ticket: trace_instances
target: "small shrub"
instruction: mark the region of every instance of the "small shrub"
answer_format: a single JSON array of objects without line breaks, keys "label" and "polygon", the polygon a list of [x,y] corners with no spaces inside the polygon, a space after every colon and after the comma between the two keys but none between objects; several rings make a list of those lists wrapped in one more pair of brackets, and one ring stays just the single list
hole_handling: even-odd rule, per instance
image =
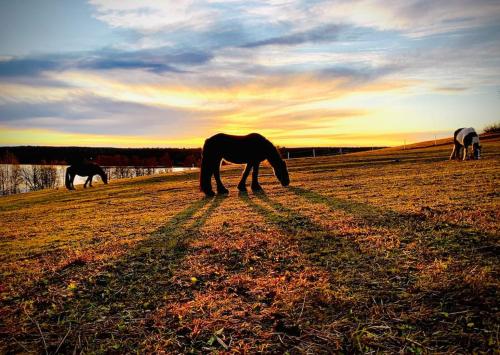
[{"label": "small shrub", "polygon": [[496,122],[498,123],[491,124],[485,127],[484,129],[484,133],[499,133],[500,131],[500,122]]}]

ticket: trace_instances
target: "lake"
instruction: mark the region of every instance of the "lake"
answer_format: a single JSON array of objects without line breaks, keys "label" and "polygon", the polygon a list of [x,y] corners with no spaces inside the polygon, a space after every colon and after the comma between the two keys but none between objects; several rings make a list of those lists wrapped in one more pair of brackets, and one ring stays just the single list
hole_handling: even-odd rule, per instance
[{"label": "lake", "polygon": [[[197,167],[137,167],[128,166],[124,167],[103,167],[110,178],[112,180],[123,178],[132,178],[140,176],[161,174],[166,173],[172,173],[186,171],[197,170]],[[6,164],[0,164],[0,189],[8,189],[9,177],[12,173],[14,165]],[[55,169],[55,188],[64,187],[65,172],[68,165],[52,165]],[[30,191],[29,185],[25,178],[20,178],[18,186],[21,193]],[[32,171],[34,165],[20,164],[19,166],[24,172],[28,172]],[[74,183],[75,185],[84,184],[87,178],[87,177],[76,176]],[[93,182],[101,180],[99,176],[94,176]],[[2,178],[5,182],[2,186]],[[0,190],[0,194],[4,193]]]}]

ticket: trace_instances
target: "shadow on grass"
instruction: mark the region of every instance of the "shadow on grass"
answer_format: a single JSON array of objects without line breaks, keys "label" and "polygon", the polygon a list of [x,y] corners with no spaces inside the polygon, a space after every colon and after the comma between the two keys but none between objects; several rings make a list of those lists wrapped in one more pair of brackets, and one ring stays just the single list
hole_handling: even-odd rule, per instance
[{"label": "shadow on grass", "polygon": [[471,251],[489,257],[500,255],[500,248],[498,244],[498,236],[482,231],[478,231],[471,227],[438,221],[434,221],[422,213],[402,213],[368,204],[354,201],[325,196],[319,193],[299,187],[292,187],[288,189],[298,196],[312,203],[325,205],[332,210],[341,210],[356,217],[361,217],[362,221],[369,226],[388,228],[398,233],[401,237],[401,241],[406,242],[414,241],[415,237],[422,236],[427,238],[428,247],[441,249],[445,248],[451,251],[462,252],[464,247],[470,248]]},{"label": "shadow on grass", "polygon": [[[223,201],[223,197],[196,201],[175,215],[163,226],[137,244],[124,256],[118,260],[114,260],[95,275],[85,278],[81,281],[72,283],[71,279],[77,279],[85,264],[65,270],[59,275],[40,283],[19,298],[10,300],[11,306],[30,303],[30,320],[20,309],[15,316],[24,321],[23,330],[10,339],[12,348],[6,349],[11,352],[20,351],[23,347],[31,351],[53,353],[58,349],[61,353],[105,351],[126,352],[137,349],[144,335],[154,330],[153,324],[149,323],[148,316],[163,304],[165,293],[171,294],[177,292],[170,280],[188,250],[188,241],[198,237],[202,227]],[[61,287],[63,294],[59,295],[48,292],[46,285]]]},{"label": "shadow on grass", "polygon": [[[270,198],[265,193],[260,193],[251,198],[245,194],[239,196],[251,208],[296,241],[303,255],[313,264],[323,267],[331,273],[331,287],[346,290],[350,300],[339,309],[338,304],[323,304],[321,319],[326,323],[316,323],[317,328],[328,327],[328,318],[332,322],[342,318],[344,336],[341,348],[349,352],[412,348],[416,351],[458,351],[488,348],[490,334],[494,333],[497,326],[494,311],[497,297],[495,287],[487,282],[483,285],[472,286],[464,282],[448,282],[454,278],[458,281],[462,274],[460,270],[451,270],[426,284],[426,274],[415,268],[417,262],[426,263],[420,257],[427,254],[429,246],[422,244],[415,250],[403,251],[400,247],[383,254],[364,252],[358,248],[356,231],[352,236],[336,236],[336,231],[326,230],[307,217]],[[323,203],[333,209],[340,209],[363,218],[369,226],[394,228],[389,234],[398,233],[398,238],[428,238],[431,247],[434,235],[425,235],[428,226],[419,226],[420,220],[390,211],[355,202],[329,198],[305,189],[292,188],[296,194],[314,203]],[[467,265],[479,265],[484,260],[480,254],[473,258],[457,243],[456,260]],[[448,245],[430,252],[429,256],[443,259],[448,257]],[[464,232],[450,227],[446,232],[453,236]],[[395,222],[410,218],[403,228]],[[499,257],[489,253],[489,263]],[[474,328],[470,324],[482,324]]]}]

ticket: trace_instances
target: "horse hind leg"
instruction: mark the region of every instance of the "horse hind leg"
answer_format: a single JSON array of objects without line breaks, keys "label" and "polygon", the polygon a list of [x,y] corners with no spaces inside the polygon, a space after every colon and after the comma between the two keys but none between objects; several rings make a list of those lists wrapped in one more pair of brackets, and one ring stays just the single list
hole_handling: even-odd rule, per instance
[{"label": "horse hind leg", "polygon": [[215,182],[216,180],[217,190],[218,194],[226,194],[229,192],[224,186],[221,180],[220,173],[220,163],[218,164],[216,164],[214,172]]},{"label": "horse hind leg", "polygon": [[92,183],[93,177],[93,175],[91,175],[91,177],[90,175],[88,179],[89,181],[89,187],[93,187]]},{"label": "horse hind leg", "polygon": [[252,164],[247,164],[243,173],[240,181],[237,187],[241,191],[246,191],[246,181],[250,172],[252,168]]},{"label": "horse hind leg", "polygon": [[74,183],[74,179],[75,181],[76,174],[72,174],[70,177],[70,185],[71,189],[70,187],[71,190],[75,190]]},{"label": "horse hind leg", "polygon": [[214,164],[205,157],[203,157],[202,160],[201,168],[200,173],[200,190],[208,197],[212,197],[216,195],[212,189],[211,179],[213,174],[214,174],[214,167],[213,169]]}]

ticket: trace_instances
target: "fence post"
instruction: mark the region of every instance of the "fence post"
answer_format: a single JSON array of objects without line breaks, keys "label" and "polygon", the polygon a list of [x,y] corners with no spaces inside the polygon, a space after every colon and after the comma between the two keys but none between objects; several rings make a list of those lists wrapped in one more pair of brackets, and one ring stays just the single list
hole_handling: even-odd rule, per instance
[{"label": "fence post", "polygon": [[313,147],[313,157],[316,157],[315,150]]},{"label": "fence post", "polygon": [[288,151],[287,154],[287,159],[290,159],[290,151]]}]

